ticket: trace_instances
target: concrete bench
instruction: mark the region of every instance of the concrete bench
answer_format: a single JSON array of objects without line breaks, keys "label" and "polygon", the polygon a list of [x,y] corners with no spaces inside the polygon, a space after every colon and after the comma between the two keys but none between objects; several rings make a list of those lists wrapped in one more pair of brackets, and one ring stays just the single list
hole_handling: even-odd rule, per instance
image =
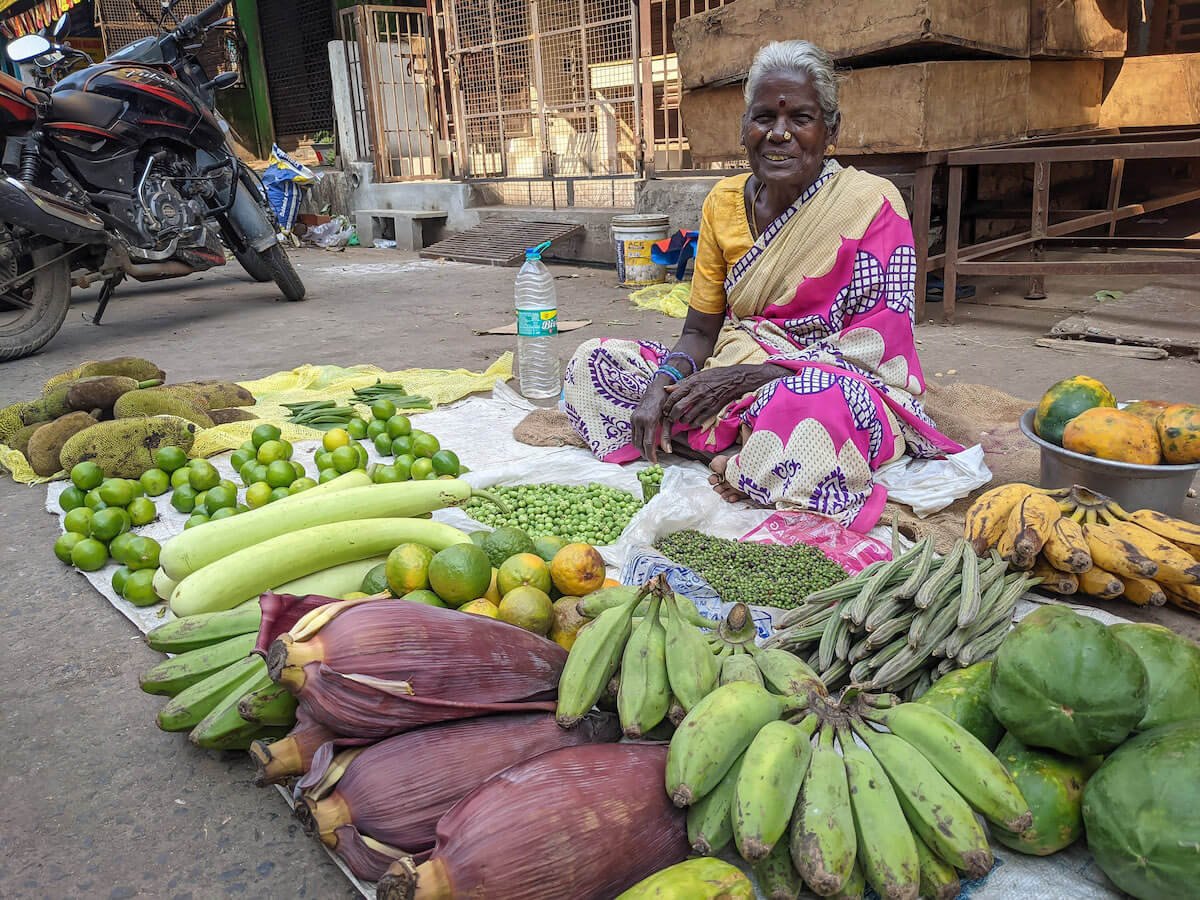
[{"label": "concrete bench", "polygon": [[[356,211],[355,217],[360,246],[371,247],[375,239],[383,235],[382,220],[391,220],[393,224],[397,250],[419,250],[434,241],[425,241],[425,224],[444,225],[447,219],[447,212],[436,210],[363,209]],[[378,227],[376,220],[381,220]]]}]

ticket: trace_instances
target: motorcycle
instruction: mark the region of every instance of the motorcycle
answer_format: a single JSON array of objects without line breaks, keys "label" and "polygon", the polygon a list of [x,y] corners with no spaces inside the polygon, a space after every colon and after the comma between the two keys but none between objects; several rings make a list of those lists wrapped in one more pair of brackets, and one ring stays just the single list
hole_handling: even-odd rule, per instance
[{"label": "motorcycle", "polygon": [[[278,240],[278,225],[257,175],[240,161],[227,135],[229,127],[215,110],[215,90],[231,86],[238,77],[228,72],[210,79],[194,55],[208,29],[230,21],[216,18],[229,0],[215,0],[206,10],[177,22],[172,30],[133,42],[98,64],[63,40],[68,29],[66,15],[57,22],[50,36],[34,33],[10,42],[7,53],[15,62],[34,62],[37,83],[31,86],[0,72],[0,362],[33,354],[58,332],[68,312],[71,288],[102,282],[98,308],[91,321],[99,323],[116,286],[126,277],[146,281],[184,276],[226,263],[223,241],[252,279],[274,282],[289,301],[303,300],[306,289]],[[177,0],[163,0],[164,18]]]}]

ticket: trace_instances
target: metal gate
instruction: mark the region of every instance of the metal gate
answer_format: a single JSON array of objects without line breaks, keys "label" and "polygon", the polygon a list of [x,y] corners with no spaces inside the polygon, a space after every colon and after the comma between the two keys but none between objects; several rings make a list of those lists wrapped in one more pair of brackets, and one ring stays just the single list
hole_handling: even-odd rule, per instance
[{"label": "metal gate", "polygon": [[633,179],[640,174],[642,124],[638,83],[637,9],[634,0],[447,0],[449,57],[455,82],[453,95],[457,145],[462,176],[478,180],[504,180],[496,188],[505,202],[535,205],[633,205]]},{"label": "metal gate", "polygon": [[354,140],[357,159],[373,159],[377,181],[406,181],[447,177],[452,173],[443,138],[445,116],[440,114],[441,96],[436,72],[437,34],[432,32],[424,3],[411,7],[364,6],[347,8],[340,13],[354,124]]},{"label": "metal gate", "polygon": [[[152,18],[154,13],[162,14],[165,28],[169,29],[186,16],[197,14],[209,4],[203,0],[178,0],[168,17],[156,3],[133,2],[135,0],[96,0],[94,7],[95,22],[101,33],[105,56],[132,42],[161,32],[157,18]],[[210,77],[223,72],[235,72],[241,76],[242,43],[233,22],[209,30],[203,46],[198,52],[198,58]],[[227,7],[223,15],[232,16],[232,7]]]},{"label": "metal gate", "polygon": [[327,0],[259,0],[258,8],[264,63],[267,75],[272,117],[277,136],[311,136],[322,131],[332,131],[334,124],[331,78],[327,44],[336,38],[334,30],[335,23]]}]

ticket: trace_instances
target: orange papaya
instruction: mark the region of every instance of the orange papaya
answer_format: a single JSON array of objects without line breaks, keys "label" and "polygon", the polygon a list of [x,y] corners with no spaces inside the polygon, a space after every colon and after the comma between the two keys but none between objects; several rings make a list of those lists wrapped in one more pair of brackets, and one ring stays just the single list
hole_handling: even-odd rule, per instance
[{"label": "orange papaya", "polygon": [[1036,433],[1043,439],[1060,446],[1067,423],[1086,410],[1099,407],[1116,408],[1116,400],[1107,387],[1098,380],[1081,374],[1063,380],[1051,387],[1041,398],[1035,416],[1034,425]]},{"label": "orange papaya", "polygon": [[1165,463],[1176,465],[1196,463],[1200,462],[1200,406],[1188,404],[1175,404],[1162,411],[1157,420],[1157,430]]},{"label": "orange papaya", "polygon": [[1154,425],[1159,415],[1172,404],[1166,401],[1147,400],[1134,402],[1122,407],[1123,411],[1137,415]]},{"label": "orange papaya", "polygon": [[1068,422],[1063,432],[1062,447],[1071,451],[1108,460],[1147,465],[1155,465],[1162,461],[1162,452],[1156,428],[1138,415],[1111,408],[1094,408],[1085,411]]}]

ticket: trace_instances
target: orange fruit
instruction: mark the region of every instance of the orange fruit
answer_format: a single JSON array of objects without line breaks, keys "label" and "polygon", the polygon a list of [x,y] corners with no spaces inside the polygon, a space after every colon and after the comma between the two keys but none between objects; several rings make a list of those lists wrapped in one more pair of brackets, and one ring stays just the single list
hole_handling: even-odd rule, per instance
[{"label": "orange fruit", "polygon": [[603,587],[618,587],[622,585],[618,580],[610,578],[606,578],[602,586]]},{"label": "orange fruit", "polygon": [[491,573],[491,583],[483,597],[494,604],[498,605],[502,597],[498,584],[499,569],[492,568]]},{"label": "orange fruit", "polygon": [[572,543],[561,549],[555,556],[550,565],[550,572],[553,585],[565,595],[580,597],[602,587],[606,579],[605,564],[597,550],[587,543]]},{"label": "orange fruit", "polygon": [[501,597],[505,596],[516,588],[525,585],[532,586],[545,593],[549,592],[551,585],[550,569],[542,558],[533,553],[520,553],[505,560],[499,568],[497,583]]},{"label": "orange fruit", "polygon": [[581,628],[590,620],[579,613],[577,607],[579,602],[578,598],[565,596],[553,603],[552,621],[548,635],[549,639],[570,651]]},{"label": "orange fruit", "polygon": [[553,608],[549,597],[543,590],[527,585],[521,585],[508,592],[504,597],[498,607],[498,619],[540,635],[545,635],[549,630],[553,621]]},{"label": "orange fruit", "polygon": [[458,608],[460,612],[488,617],[495,619],[499,618],[499,611],[497,606],[484,598],[478,598]]}]

